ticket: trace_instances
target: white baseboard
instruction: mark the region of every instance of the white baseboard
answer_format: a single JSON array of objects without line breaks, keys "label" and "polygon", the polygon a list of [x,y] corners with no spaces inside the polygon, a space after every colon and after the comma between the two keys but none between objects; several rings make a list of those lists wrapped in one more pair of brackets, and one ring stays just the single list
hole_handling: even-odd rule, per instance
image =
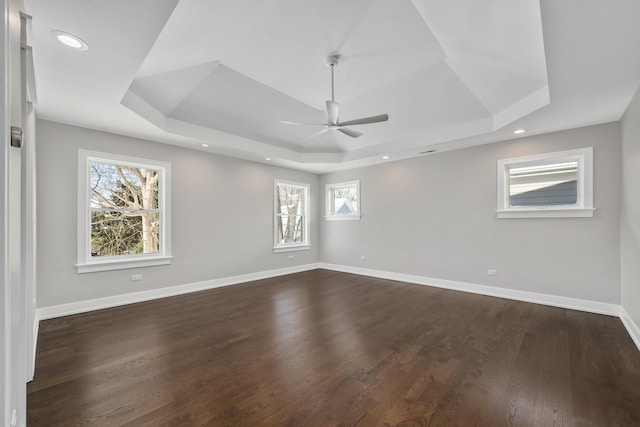
[{"label": "white baseboard", "polygon": [[[167,297],[259,280],[321,268],[329,270],[410,283],[503,298],[564,308],[619,317],[640,351],[640,329],[633,321],[624,308],[619,305],[587,300],[516,290],[420,276],[327,263],[314,263],[304,265],[241,275],[200,282],[96,299],[40,308],[36,312],[36,317],[34,338],[36,341],[39,321],[48,319]],[[37,340],[34,345],[34,360]]]},{"label": "white baseboard", "polygon": [[319,264],[309,264],[241,275],[193,283],[126,294],[46,307],[37,308],[37,320],[43,320],[102,309],[173,296],[221,287],[306,271],[317,269]]},{"label": "white baseboard", "polygon": [[633,320],[623,306],[622,306],[620,310],[620,319],[630,335],[632,339],[640,351],[640,329],[636,323]]},{"label": "white baseboard", "polygon": [[616,316],[620,316],[620,309],[619,305],[559,296],[495,287],[455,281],[398,273],[334,264],[320,263],[320,268],[336,271],[356,274],[435,287],[484,295],[534,303],[595,313]]},{"label": "white baseboard", "polygon": [[32,363],[30,367],[30,372],[28,372],[28,382],[33,380],[35,372],[36,355],[38,335],[39,331],[39,323],[40,319],[39,314],[37,308],[34,315],[33,335],[32,338],[33,339],[32,352]]}]

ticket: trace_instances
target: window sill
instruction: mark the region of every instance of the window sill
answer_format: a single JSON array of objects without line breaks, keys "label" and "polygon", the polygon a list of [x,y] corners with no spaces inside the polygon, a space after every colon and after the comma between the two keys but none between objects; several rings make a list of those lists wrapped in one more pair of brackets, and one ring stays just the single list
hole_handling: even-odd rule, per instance
[{"label": "window sill", "polygon": [[296,245],[282,246],[274,247],[273,249],[274,253],[292,252],[297,251],[308,250],[310,249],[310,245],[306,244],[304,245]]},{"label": "window sill", "polygon": [[580,218],[581,217],[593,217],[594,215],[595,208],[542,208],[540,209],[535,209],[517,210],[513,209],[507,210],[497,210],[496,213],[498,218],[547,218],[570,217]]},{"label": "window sill", "polygon": [[166,265],[171,264],[172,260],[172,256],[163,256],[161,257],[139,259],[118,259],[106,260],[98,262],[84,263],[76,265],[79,274],[86,273],[115,270],[124,269],[137,268],[153,266]]},{"label": "window sill", "polygon": [[349,215],[345,214],[343,215],[328,215],[324,217],[328,221],[351,220],[358,220],[362,219],[360,214],[355,214]]}]

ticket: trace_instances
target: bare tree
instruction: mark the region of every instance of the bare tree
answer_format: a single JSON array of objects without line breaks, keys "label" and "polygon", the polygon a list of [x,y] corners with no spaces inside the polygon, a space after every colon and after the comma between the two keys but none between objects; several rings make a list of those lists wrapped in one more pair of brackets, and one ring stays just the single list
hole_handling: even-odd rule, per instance
[{"label": "bare tree", "polygon": [[[91,166],[91,205],[94,212],[95,222],[98,226],[96,232],[92,234],[92,248],[96,246],[109,249],[101,251],[111,255],[140,252],[145,253],[154,253],[158,251],[159,214],[158,209],[158,181],[159,175],[157,170],[118,165],[107,163],[93,162]],[[93,237],[95,233],[96,245],[93,245]],[[139,221],[127,221],[127,219],[138,219]]]},{"label": "bare tree", "polygon": [[279,185],[277,193],[278,230],[280,243],[288,243],[301,242],[303,239],[303,210],[302,206],[303,202],[303,189],[298,187],[283,185]]}]

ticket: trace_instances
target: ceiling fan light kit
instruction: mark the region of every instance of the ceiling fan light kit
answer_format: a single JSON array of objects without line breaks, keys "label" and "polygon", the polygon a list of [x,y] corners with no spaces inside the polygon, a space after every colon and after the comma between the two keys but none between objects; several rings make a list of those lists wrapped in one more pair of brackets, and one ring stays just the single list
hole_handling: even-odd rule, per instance
[{"label": "ceiling fan light kit", "polygon": [[340,122],[339,119],[339,109],[340,105],[335,101],[334,90],[334,68],[338,65],[340,58],[340,54],[333,52],[328,55],[326,62],[331,70],[331,100],[326,101],[326,107],[327,123],[305,123],[280,120],[281,123],[295,125],[325,126],[324,129],[308,137],[309,139],[313,138],[330,130],[337,130],[343,134],[353,138],[357,138],[363,135],[363,133],[352,129],[347,128],[344,126],[352,126],[384,122],[389,119],[388,114],[384,114]]}]

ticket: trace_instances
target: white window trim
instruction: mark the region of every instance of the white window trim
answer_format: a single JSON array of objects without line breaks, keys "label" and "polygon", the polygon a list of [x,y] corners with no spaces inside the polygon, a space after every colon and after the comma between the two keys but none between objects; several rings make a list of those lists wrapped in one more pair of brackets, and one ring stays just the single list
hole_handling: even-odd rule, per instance
[{"label": "white window trim", "polygon": [[[326,184],[326,210],[325,219],[329,221],[344,220],[361,220],[361,205],[360,180],[355,180],[353,181],[330,184]],[[355,185],[358,197],[358,205],[357,212],[346,214],[339,214],[333,213],[334,209],[334,189],[341,188],[351,187]]]},{"label": "white window trim", "polygon": [[[549,153],[501,160],[497,160],[497,218],[538,218],[561,217],[593,217],[595,209],[593,205],[593,147]],[[576,205],[540,206],[536,207],[522,206],[510,206],[509,199],[509,170],[514,167],[534,166],[554,162],[563,162],[566,161],[578,161],[578,195]]]},{"label": "white window trim", "polygon": [[[77,262],[76,266],[78,273],[84,273],[144,267],[170,264],[172,260],[171,251],[171,167],[170,163],[159,161],[105,153],[80,149],[78,156],[78,199]],[[129,255],[94,258],[90,257],[90,208],[89,167],[91,161],[98,161],[136,167],[147,166],[157,167],[161,175],[160,179],[163,184],[159,189],[158,199],[162,220],[160,226],[160,249],[157,254]]]},{"label": "white window trim", "polygon": [[[295,251],[309,250],[311,246],[311,242],[309,233],[310,225],[310,205],[309,201],[310,197],[310,186],[309,184],[290,181],[285,180],[275,179],[274,183],[273,200],[273,240],[274,244],[273,249],[274,253],[292,252]],[[305,218],[303,228],[304,243],[278,244],[278,215],[276,211],[279,184],[296,186],[305,188],[305,199],[303,204],[305,211]]]}]

